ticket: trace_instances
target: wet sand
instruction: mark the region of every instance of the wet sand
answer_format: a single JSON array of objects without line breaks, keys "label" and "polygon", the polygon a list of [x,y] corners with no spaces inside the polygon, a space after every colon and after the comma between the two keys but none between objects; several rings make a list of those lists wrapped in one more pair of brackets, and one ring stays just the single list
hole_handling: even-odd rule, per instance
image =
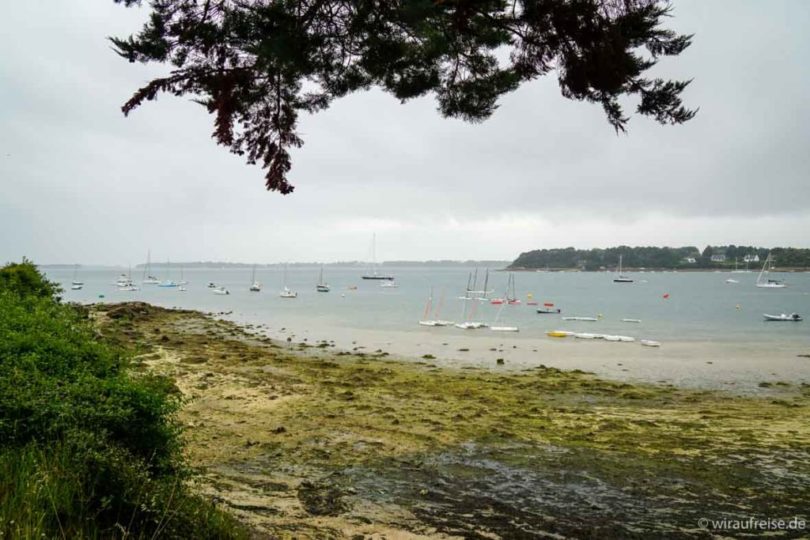
[{"label": "wet sand", "polygon": [[[454,367],[472,366],[502,370],[524,370],[543,365],[563,369],[580,369],[614,380],[671,384],[687,388],[718,389],[742,393],[761,393],[760,382],[810,383],[810,338],[781,343],[757,343],[690,341],[666,341],[658,348],[641,346],[639,340],[655,337],[645,335],[643,325],[628,324],[625,335],[636,338],[637,342],[615,342],[569,338],[551,338],[537,330],[519,333],[497,333],[487,329],[463,330],[452,327],[433,328],[420,326],[410,331],[380,331],[319,325],[317,320],[304,322],[294,320],[272,326],[250,320],[265,335],[277,340],[313,344],[327,342],[337,350],[367,352],[383,351],[399,359],[420,361],[426,358],[438,365]],[[584,332],[599,332],[598,325],[582,325],[575,329]],[[230,315],[226,319],[246,323],[246,318]]]}]

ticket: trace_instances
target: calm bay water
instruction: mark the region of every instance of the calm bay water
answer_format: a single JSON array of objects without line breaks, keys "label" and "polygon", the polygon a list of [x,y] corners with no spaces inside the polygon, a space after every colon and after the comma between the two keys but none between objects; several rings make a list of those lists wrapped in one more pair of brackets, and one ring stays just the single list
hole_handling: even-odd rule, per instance
[{"label": "calm bay water", "polygon": [[[810,317],[810,273],[776,275],[788,282],[788,288],[768,290],[755,287],[757,273],[674,272],[652,272],[629,274],[637,281],[627,284],[613,283],[613,273],[591,273],[515,272],[517,294],[524,304],[502,307],[478,302],[472,320],[519,326],[521,333],[514,338],[541,336],[547,329],[562,329],[643,336],[662,340],[736,342],[788,341],[810,344],[810,322],[791,323],[763,322],[762,313],[797,313]],[[84,303],[138,300],[158,305],[217,312],[232,311],[235,318],[276,326],[303,324],[321,327],[427,332],[464,333],[456,328],[425,329],[416,323],[422,316],[431,286],[434,291],[434,306],[442,305],[440,318],[463,321],[464,301],[458,299],[464,292],[472,268],[420,267],[399,268],[385,267],[385,272],[396,276],[397,289],[379,287],[382,282],[362,280],[363,268],[325,267],[325,279],[333,289],[328,293],[315,292],[320,267],[291,268],[287,274],[288,286],[299,293],[298,299],[282,299],[278,294],[285,280],[282,268],[257,269],[257,278],[264,286],[261,293],[249,292],[251,269],[187,269],[184,274],[188,291],[140,284],[140,272],[132,275],[141,291],[120,292],[114,283],[121,270],[81,268],[77,277],[86,284],[81,291],[70,291],[73,269],[45,269],[49,278],[63,284],[65,300]],[[553,302],[565,316],[603,316],[598,323],[562,321],[558,315],[540,315],[526,303],[529,292],[537,302]],[[508,273],[491,270],[488,284],[496,296],[504,296]],[[230,296],[214,295],[207,286],[210,281],[229,288]],[[622,318],[642,319],[641,325],[621,322]],[[166,270],[157,270],[159,280],[168,276]],[[484,269],[479,267],[478,276],[481,289]],[[170,278],[179,280],[179,271],[173,269]],[[739,284],[725,284],[727,278],[737,279]]]}]

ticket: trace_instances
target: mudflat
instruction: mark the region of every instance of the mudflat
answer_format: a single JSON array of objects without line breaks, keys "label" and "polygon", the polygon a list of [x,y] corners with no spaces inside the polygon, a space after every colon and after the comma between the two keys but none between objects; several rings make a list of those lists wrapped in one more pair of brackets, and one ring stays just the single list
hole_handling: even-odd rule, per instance
[{"label": "mudflat", "polygon": [[[338,350],[332,342],[297,343],[271,340],[249,325],[241,326],[194,311],[169,310],[141,303],[92,306],[92,314],[102,335],[128,347],[137,357],[136,369],[160,373],[173,379],[185,402],[181,414],[190,462],[200,469],[196,487],[252,526],[257,537],[336,538],[531,538],[535,537],[708,538],[721,532],[708,530],[700,519],[810,519],[810,384],[763,380],[760,395],[737,395],[718,391],[602,379],[584,371],[537,366],[516,371],[505,365],[453,367],[435,365],[431,357],[399,361],[381,349],[358,351]],[[798,531],[781,530],[775,536],[794,537]]]}]

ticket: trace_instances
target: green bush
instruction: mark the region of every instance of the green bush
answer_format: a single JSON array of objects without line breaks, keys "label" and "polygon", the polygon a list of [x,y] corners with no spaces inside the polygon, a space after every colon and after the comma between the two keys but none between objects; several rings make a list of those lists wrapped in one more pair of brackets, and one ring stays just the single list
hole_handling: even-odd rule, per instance
[{"label": "green bush", "polygon": [[52,296],[58,292],[30,262],[0,268],[0,538],[55,537],[165,537],[228,538],[241,536],[244,530],[231,519],[200,498],[190,495],[184,483],[189,473],[182,460],[179,427],[174,418],[179,405],[172,382],[164,378],[132,374],[128,369],[128,358],[122,350],[100,341],[82,311],[61,303]]}]

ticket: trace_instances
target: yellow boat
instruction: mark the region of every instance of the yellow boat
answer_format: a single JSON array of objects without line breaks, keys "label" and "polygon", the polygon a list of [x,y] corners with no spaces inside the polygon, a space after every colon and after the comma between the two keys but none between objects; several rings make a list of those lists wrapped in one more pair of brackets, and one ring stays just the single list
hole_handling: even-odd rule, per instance
[{"label": "yellow boat", "polygon": [[546,333],[549,337],[564,338],[570,335],[570,333],[569,332],[561,331],[550,331]]}]

